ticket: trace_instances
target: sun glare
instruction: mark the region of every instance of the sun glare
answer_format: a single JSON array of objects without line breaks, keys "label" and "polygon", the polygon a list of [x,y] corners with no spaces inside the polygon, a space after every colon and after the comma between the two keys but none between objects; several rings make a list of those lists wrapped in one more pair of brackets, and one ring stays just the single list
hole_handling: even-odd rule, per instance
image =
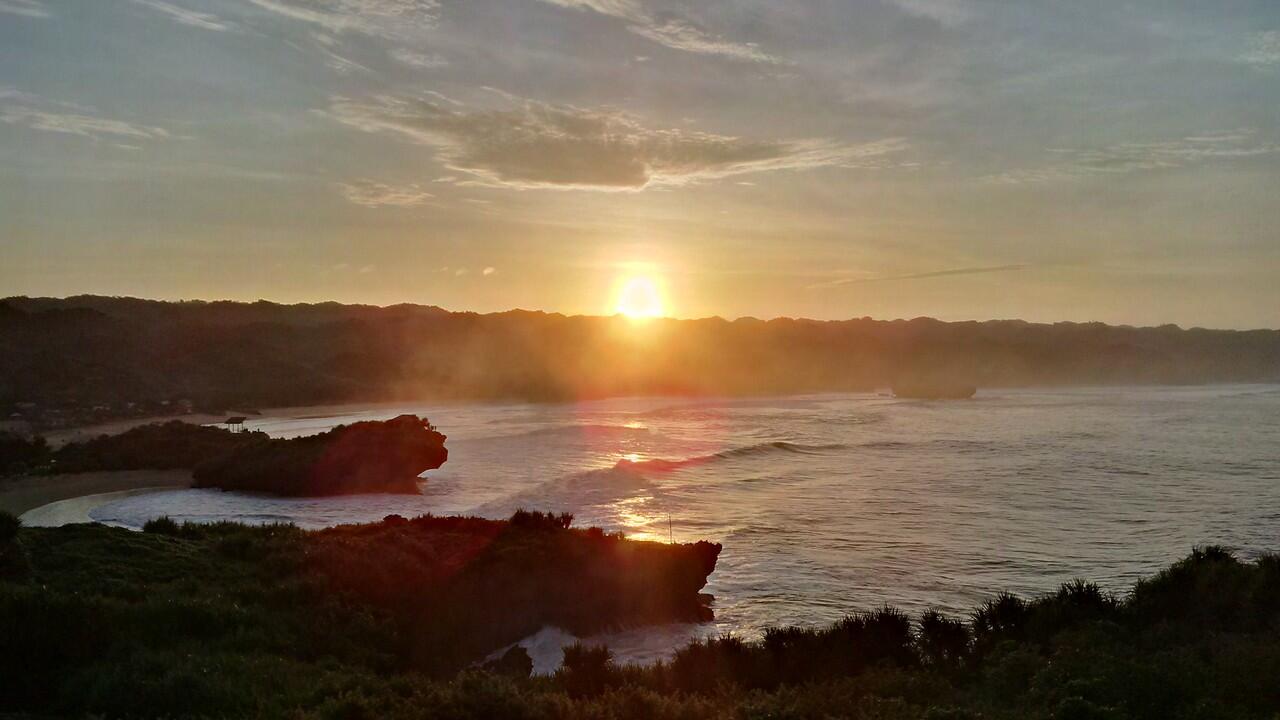
[{"label": "sun glare", "polygon": [[660,317],[664,315],[664,306],[661,292],[658,284],[653,278],[646,276],[632,276],[624,279],[618,284],[616,294],[615,312],[633,319],[646,319]]}]

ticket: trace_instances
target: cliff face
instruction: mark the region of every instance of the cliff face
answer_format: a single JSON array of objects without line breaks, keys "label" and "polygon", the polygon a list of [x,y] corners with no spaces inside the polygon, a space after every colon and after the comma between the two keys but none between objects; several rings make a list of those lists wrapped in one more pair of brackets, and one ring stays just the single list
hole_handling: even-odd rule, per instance
[{"label": "cliff face", "polygon": [[419,474],[440,467],[447,459],[446,436],[440,433],[426,420],[413,415],[403,415],[384,422],[362,422],[336,428],[320,435],[291,439],[258,438],[216,458],[198,464],[193,473],[196,486],[294,496],[320,496],[371,493],[418,493]]},{"label": "cliff face", "polygon": [[552,625],[580,635],[616,628],[657,623],[709,621],[714,616],[701,592],[714,568],[722,546],[716,543],[671,544],[631,541],[596,530],[567,529],[568,517],[519,512],[507,523],[476,518],[425,517],[408,520],[394,516],[379,524],[336,528],[313,533],[309,556],[312,570],[322,576],[333,591],[392,611],[409,619],[406,628],[415,665],[429,669],[447,669]]}]

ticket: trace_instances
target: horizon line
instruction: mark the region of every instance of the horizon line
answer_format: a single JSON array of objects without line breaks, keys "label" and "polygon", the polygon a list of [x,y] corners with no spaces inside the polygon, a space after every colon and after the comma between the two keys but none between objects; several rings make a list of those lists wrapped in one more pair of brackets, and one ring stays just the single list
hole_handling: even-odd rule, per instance
[{"label": "horizon line", "polygon": [[[431,309],[452,314],[471,314],[482,316],[522,313],[587,319],[628,320],[623,313],[604,314],[574,313],[517,307],[501,310],[486,311],[453,309],[439,305],[407,301],[383,305],[372,303],[344,302],[336,300],[285,302],[260,298],[253,300],[182,298],[150,298],[131,295],[109,295],[88,293],[64,296],[40,295],[11,295],[0,297],[0,305],[14,300],[66,302],[81,299],[95,299],[172,304],[199,304],[210,305],[222,303],[240,305],[266,304],[284,308],[328,305],[385,310],[400,307]],[[648,322],[662,321],[691,322],[717,320],[728,323],[743,321],[767,322],[782,321],[821,323],[844,323],[858,321],[866,321],[886,323],[928,321],[945,324],[1019,323],[1044,326],[1067,325],[1101,325],[1105,327],[1136,330],[1170,328],[1185,332],[1193,331],[1232,332],[1280,332],[1280,328],[1269,327],[1233,328],[1194,326],[1187,327],[1177,323],[1146,324],[1114,323],[1097,320],[1070,320],[1036,321],[1019,318],[999,318],[947,320],[928,315],[911,317],[881,318],[866,315],[832,319],[780,315],[767,318],[745,315],[730,318],[722,315],[712,315],[699,317],[664,315],[644,319]]]}]

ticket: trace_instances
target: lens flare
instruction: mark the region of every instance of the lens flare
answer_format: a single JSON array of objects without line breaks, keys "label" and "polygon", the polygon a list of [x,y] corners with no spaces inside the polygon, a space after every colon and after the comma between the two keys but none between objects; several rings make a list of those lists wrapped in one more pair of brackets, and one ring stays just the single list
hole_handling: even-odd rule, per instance
[{"label": "lens flare", "polygon": [[645,319],[661,317],[664,313],[664,306],[661,292],[658,284],[653,278],[646,276],[635,276],[623,279],[618,285],[616,293],[615,312],[633,319]]}]

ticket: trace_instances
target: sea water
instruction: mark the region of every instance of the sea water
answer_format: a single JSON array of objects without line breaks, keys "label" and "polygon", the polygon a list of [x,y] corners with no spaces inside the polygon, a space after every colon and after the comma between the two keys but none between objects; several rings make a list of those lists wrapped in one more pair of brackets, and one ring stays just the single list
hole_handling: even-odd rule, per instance
[{"label": "sea water", "polygon": [[[715,622],[704,625],[636,629],[603,637],[623,660],[653,660],[693,637],[729,632],[751,638],[770,625],[817,625],[889,603],[913,614],[932,607],[961,616],[1002,589],[1030,596],[1082,576],[1118,593],[1201,544],[1227,544],[1245,557],[1280,549],[1280,386],[1216,386],[1212,387],[985,390],[969,401],[906,401],[875,393],[741,399],[625,399],[573,404],[367,406],[319,416],[263,416],[245,424],[281,438],[316,433],[343,423],[413,413],[428,417],[448,436],[449,462],[426,476],[421,496],[376,495],[314,499],[282,499],[206,490],[181,490],[133,497],[95,508],[92,519],[134,527],[163,514],[178,520],[288,521],[310,528],[426,513],[506,517],[517,508],[572,512],[577,526],[595,525],[639,539],[684,542],[707,538],[725,546],[706,590],[714,595]],[[541,670],[554,666],[567,635],[550,629],[527,641]]]}]

